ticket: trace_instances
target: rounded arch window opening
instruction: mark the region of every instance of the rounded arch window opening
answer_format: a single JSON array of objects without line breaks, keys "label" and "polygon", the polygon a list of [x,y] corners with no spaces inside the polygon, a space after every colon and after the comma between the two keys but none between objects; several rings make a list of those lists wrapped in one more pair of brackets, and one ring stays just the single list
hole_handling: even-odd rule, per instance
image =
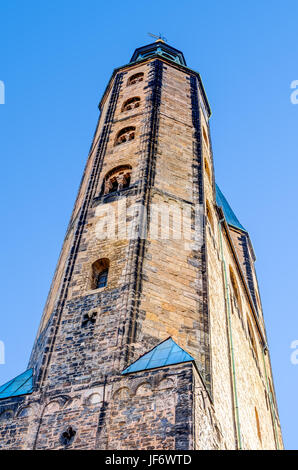
[{"label": "rounded arch window opening", "polygon": [[122,108],[122,112],[124,112],[132,110],[138,108],[140,105],[140,101],[141,101],[139,97],[134,97],[125,101]]},{"label": "rounded arch window opening", "polygon": [[106,258],[101,258],[93,263],[92,266],[92,289],[98,289],[103,288],[107,286],[109,269],[109,260]]},{"label": "rounded arch window opening", "polygon": [[130,126],[130,127],[123,128],[123,129],[119,131],[116,138],[115,145],[120,145],[127,142],[134,140],[135,136],[135,128],[134,126]]},{"label": "rounded arch window opening", "polygon": [[103,185],[102,192],[105,195],[116,192],[121,190],[126,189],[130,186],[131,180],[131,174],[132,168],[129,164],[124,166],[117,167],[112,170],[105,176]]},{"label": "rounded arch window opening", "polygon": [[137,83],[142,82],[144,78],[144,74],[142,71],[131,76],[128,80],[127,85],[133,85]]}]

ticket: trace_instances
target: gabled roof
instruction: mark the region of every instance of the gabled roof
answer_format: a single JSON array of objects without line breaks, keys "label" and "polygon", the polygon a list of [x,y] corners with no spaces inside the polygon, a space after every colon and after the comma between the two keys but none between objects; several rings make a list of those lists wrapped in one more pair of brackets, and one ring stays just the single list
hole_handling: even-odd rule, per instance
[{"label": "gabled roof", "polygon": [[33,391],[33,369],[28,369],[28,370],[1,386],[0,387],[0,399],[17,396],[32,393]]},{"label": "gabled roof", "polygon": [[239,221],[235,214],[224,195],[223,194],[217,184],[216,187],[216,201],[218,206],[222,207],[227,223],[231,226],[241,230],[245,232],[247,232],[247,231],[242,225]]},{"label": "gabled roof", "polygon": [[194,361],[193,357],[191,356],[173,341],[172,338],[168,338],[150,351],[141,357],[122,372],[124,374],[162,367],[175,364],[186,362]]}]

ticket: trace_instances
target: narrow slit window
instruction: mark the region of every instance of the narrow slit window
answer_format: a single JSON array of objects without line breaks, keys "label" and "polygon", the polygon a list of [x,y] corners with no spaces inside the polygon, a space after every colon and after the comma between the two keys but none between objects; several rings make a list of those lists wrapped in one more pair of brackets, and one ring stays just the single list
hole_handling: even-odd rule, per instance
[{"label": "narrow slit window", "polygon": [[104,258],[97,260],[92,266],[92,289],[98,289],[106,287],[108,282],[109,264],[109,260],[105,258]]},{"label": "narrow slit window", "polygon": [[209,165],[205,157],[204,163],[205,171],[210,182],[211,183],[212,181],[210,169]]},{"label": "narrow slit window", "polygon": [[242,315],[242,304],[239,290],[235,275],[231,267],[230,268],[230,286],[231,284],[230,294],[232,307],[232,311],[234,314],[235,310],[239,317],[243,316]]},{"label": "narrow slit window", "polygon": [[107,284],[108,273],[108,269],[106,269],[100,273],[97,278],[96,283],[96,288],[101,288],[106,286]]},{"label": "narrow slit window", "polygon": [[206,211],[207,219],[211,227],[212,231],[214,231],[214,224],[212,215],[210,205],[208,201],[206,201]]},{"label": "narrow slit window", "polygon": [[248,317],[247,321],[247,325],[248,333],[250,341],[253,351],[256,361],[258,358],[257,347],[255,338],[252,325]]},{"label": "narrow slit window", "polygon": [[259,417],[258,412],[256,406],[255,409],[255,416],[256,420],[257,434],[260,442],[262,445],[262,440],[261,429]]},{"label": "narrow slit window", "polygon": [[209,141],[205,127],[203,125],[202,131],[203,129],[203,138],[208,149],[209,147]]}]

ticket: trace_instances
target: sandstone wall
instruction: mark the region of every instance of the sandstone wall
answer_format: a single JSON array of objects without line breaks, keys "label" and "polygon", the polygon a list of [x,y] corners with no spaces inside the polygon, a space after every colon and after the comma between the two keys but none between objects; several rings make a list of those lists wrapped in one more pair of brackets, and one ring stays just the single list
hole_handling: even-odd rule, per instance
[{"label": "sandstone wall", "polygon": [[[102,111],[69,227],[30,362],[35,372],[35,391],[32,395],[0,402],[2,448],[63,448],[62,433],[75,432],[68,448],[133,449],[234,449],[237,444],[235,403],[230,337],[232,337],[242,446],[248,449],[275,448],[274,421],[276,425],[280,448],[282,444],[276,405],[270,406],[269,380],[274,399],[273,386],[268,353],[263,364],[262,352],[266,339],[252,256],[237,239],[238,235],[223,224],[221,249],[219,224],[221,217],[215,202],[213,160],[206,107],[198,76],[190,70],[164,60],[150,60],[125,67],[114,74],[102,103]],[[195,365],[186,364],[121,377],[121,370],[169,336],[194,357]],[[130,187],[115,194],[103,195],[102,189],[107,172],[122,165],[132,167]],[[96,290],[92,284],[92,264],[103,257],[109,259],[108,285]],[[107,213],[110,222],[123,204],[128,208],[128,219],[115,218],[115,234],[104,239],[99,236],[99,227]],[[115,146],[119,131],[128,127],[135,127],[135,139]],[[148,228],[148,239],[139,239],[125,236],[143,225]],[[123,104],[132,97],[140,97],[140,107],[123,112]],[[128,79],[136,72],[144,74],[143,81],[128,86]],[[233,274],[239,295],[239,306],[235,306],[230,270]],[[152,213],[152,206],[171,215],[166,221],[160,215]],[[227,286],[224,279],[223,259],[227,270]],[[84,320],[93,314],[94,322]],[[145,211],[141,211],[136,204],[143,204]],[[231,331],[229,331],[229,311],[231,316]],[[248,274],[246,262],[252,267]]]}]

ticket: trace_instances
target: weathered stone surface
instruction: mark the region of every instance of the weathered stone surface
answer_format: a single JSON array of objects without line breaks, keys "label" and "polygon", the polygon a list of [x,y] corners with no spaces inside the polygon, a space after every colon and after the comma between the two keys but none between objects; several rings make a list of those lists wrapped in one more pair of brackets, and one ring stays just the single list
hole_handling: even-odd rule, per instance
[{"label": "weathered stone surface", "polygon": [[[247,237],[222,224],[222,252],[219,231],[221,215],[215,200],[212,153],[209,138],[209,124],[202,90],[196,73],[167,60],[154,58],[121,68],[113,76],[102,102],[102,110],[82,181],[30,361],[30,366],[34,368],[35,389],[32,395],[0,401],[0,449],[235,449],[238,445],[228,318],[230,309],[241,440],[243,449],[271,449],[282,445],[268,352],[262,360],[262,351],[266,339],[252,252]],[[120,372],[132,362],[170,336],[194,358],[196,364],[183,364],[122,376]],[[116,193],[103,195],[104,180],[107,173],[123,164],[132,167],[130,186]],[[128,208],[128,219],[117,219],[114,228],[117,236],[99,240],[98,233],[104,208],[117,215],[123,204]],[[104,288],[93,289],[92,264],[102,258],[109,260],[108,284]],[[142,224],[147,214],[148,239],[130,239],[124,235]],[[119,131],[128,127],[135,127],[135,139],[115,146]],[[151,212],[152,206],[172,210],[168,226],[160,215]],[[139,108],[123,111],[123,104],[132,97],[140,97]],[[190,223],[182,238],[178,214],[188,214]],[[143,81],[127,86],[128,78],[137,71],[144,74]],[[239,296],[236,304],[229,271],[233,273]],[[270,381],[273,398],[274,420],[269,398],[267,375]],[[252,325],[254,342],[248,333],[247,318]],[[227,286],[223,269],[223,258],[227,269]],[[145,207],[145,214],[136,206],[137,202]],[[200,216],[195,224],[196,210]]]}]

